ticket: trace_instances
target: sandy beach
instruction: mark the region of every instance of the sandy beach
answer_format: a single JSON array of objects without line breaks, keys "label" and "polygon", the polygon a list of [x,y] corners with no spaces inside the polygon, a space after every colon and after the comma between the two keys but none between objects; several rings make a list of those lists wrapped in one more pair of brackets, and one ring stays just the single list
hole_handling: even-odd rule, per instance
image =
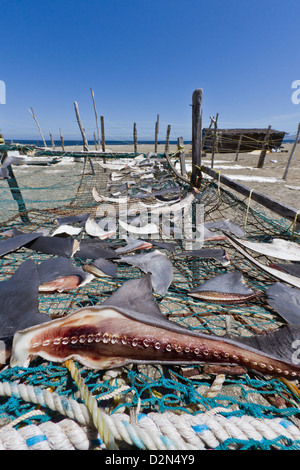
[{"label": "sandy beach", "polygon": [[[291,162],[286,180],[282,179],[290,154],[293,144],[287,142],[279,152],[267,153],[263,168],[257,169],[259,154],[240,153],[236,162],[236,154],[215,154],[213,167],[215,171],[228,176],[251,189],[255,189],[277,201],[294,208],[297,212],[300,208],[300,146],[297,146]],[[34,207],[40,209],[58,207],[63,205],[74,197],[80,181],[83,164],[75,163],[72,157],[64,157],[61,162],[48,166],[22,165],[13,167],[15,175],[23,196],[27,209]],[[6,180],[0,180],[0,188],[2,200],[1,221],[5,220],[16,212],[16,203],[12,197]],[[128,144],[108,145],[105,151],[115,153],[130,153],[134,151],[133,145]],[[191,145],[185,144],[185,150],[187,171],[191,171]],[[146,154],[154,151],[154,144],[138,145],[138,152]],[[211,153],[202,156],[202,164],[211,167]],[[65,151],[82,151],[82,145],[70,147],[65,147]],[[177,145],[169,145],[169,152],[171,156],[177,152]],[[164,144],[158,144],[158,153],[164,153],[165,149]],[[180,170],[178,158],[171,158],[177,169]],[[242,195],[236,193],[238,198],[245,199]],[[92,146],[88,149],[92,152],[96,149]],[[56,150],[62,150],[58,146]]]},{"label": "sandy beach", "polygon": [[[263,168],[257,168],[259,156],[259,151],[255,153],[240,153],[236,162],[236,153],[215,154],[213,168],[225,175],[231,177],[235,180],[248,187],[263,193],[277,201],[290,206],[297,210],[300,210],[300,144],[297,145],[290,164],[286,179],[284,181],[283,177],[286,167],[293,145],[292,143],[284,143],[280,151],[267,153],[265,159]],[[107,146],[107,150],[114,152],[134,152],[133,145],[111,145]],[[150,152],[154,152],[154,145],[146,144],[138,145],[138,152],[145,153]],[[190,169],[191,159],[191,145],[187,144],[185,146],[187,169]],[[211,167],[211,153],[203,156],[202,163],[207,166]],[[169,145],[169,152],[172,156],[177,150],[177,145]],[[165,150],[164,144],[158,144],[158,152],[162,154]],[[66,148],[69,150],[82,150],[81,146]],[[92,146],[89,150],[95,150]],[[175,166],[179,169],[179,165]]]}]

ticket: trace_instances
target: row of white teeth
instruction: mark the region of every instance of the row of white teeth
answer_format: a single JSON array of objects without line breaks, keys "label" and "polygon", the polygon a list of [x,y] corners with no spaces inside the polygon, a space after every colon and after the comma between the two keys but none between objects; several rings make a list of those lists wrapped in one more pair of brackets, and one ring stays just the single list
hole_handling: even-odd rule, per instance
[{"label": "row of white teeth", "polygon": [[[87,335],[74,336],[70,338],[66,337],[58,337],[52,340],[50,339],[45,340],[41,343],[36,342],[32,344],[32,348],[47,347],[52,343],[55,346],[61,345],[91,343],[93,342],[98,343],[102,341],[105,344],[109,343],[114,344],[118,342],[124,345],[135,347],[142,345],[146,348],[152,345],[157,350],[164,350],[168,352],[175,351],[178,353],[191,353],[195,355],[200,355],[207,358],[209,357],[217,359],[225,359],[239,364],[240,360],[239,357],[235,355],[230,356],[228,353],[221,353],[218,351],[212,351],[207,349],[193,348],[188,347],[183,348],[178,344],[173,345],[169,343],[165,346],[161,343],[157,341],[154,344],[152,339],[144,338],[142,341],[137,338],[131,340],[124,336],[120,336],[115,334],[111,335],[107,333],[101,334],[100,333],[95,335],[91,334]],[[267,371],[274,372],[279,374],[297,376],[297,372],[285,370],[268,365],[262,362],[259,363],[255,361],[243,358],[243,362],[254,368],[259,367]]]}]

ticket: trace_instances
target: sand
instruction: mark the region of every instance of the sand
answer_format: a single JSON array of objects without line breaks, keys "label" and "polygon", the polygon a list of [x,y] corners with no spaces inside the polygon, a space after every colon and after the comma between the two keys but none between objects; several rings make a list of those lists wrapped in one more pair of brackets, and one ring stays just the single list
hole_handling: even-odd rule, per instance
[{"label": "sand", "polygon": [[[266,155],[263,168],[257,169],[259,154],[240,153],[236,162],[234,154],[215,154],[214,163],[214,169],[230,177],[251,189],[254,189],[270,197],[275,200],[291,207],[298,211],[300,207],[300,145],[296,147],[286,180],[282,179],[293,144],[284,144],[281,152],[271,152]],[[72,158],[65,158],[62,163],[48,166],[14,166],[14,171],[28,209],[33,206],[38,208],[59,207],[65,200],[74,196],[80,180],[82,165],[74,162]],[[9,217],[16,209],[16,204],[13,200],[6,180],[0,180],[0,192],[2,203],[0,214],[2,221],[7,219],[4,212],[9,211]],[[134,151],[133,145],[107,145],[107,151],[125,153]],[[191,169],[191,146],[185,145],[187,171]],[[138,153],[154,152],[154,145],[138,145]],[[211,166],[211,154],[206,154],[202,160],[203,165]],[[65,150],[75,151],[82,150],[81,146],[65,148]],[[171,154],[176,152],[178,146],[170,145],[169,150]],[[161,143],[158,147],[158,153],[164,153],[165,147]],[[244,197],[236,193],[239,198],[244,199]],[[95,151],[92,146],[89,151]],[[179,161],[176,166],[179,171]],[[176,158],[171,159],[175,162]]]},{"label": "sand", "polygon": [[[289,143],[283,145],[280,152],[275,152],[267,153],[263,168],[257,168],[259,154],[240,153],[236,162],[236,154],[215,154],[214,161],[214,169],[250,188],[267,195],[277,201],[294,208],[296,210],[300,210],[300,143],[295,149],[286,179],[282,180],[293,144]],[[133,145],[115,145],[107,147],[112,151],[121,152],[125,151],[129,152],[133,152]],[[138,151],[142,153],[154,152],[154,145],[138,145]],[[189,164],[191,160],[191,145],[186,145],[185,147],[187,166],[190,168]],[[211,166],[211,154],[207,154],[203,159],[202,163],[207,166]],[[169,153],[176,152],[177,145],[171,145],[169,149]],[[158,145],[158,152],[164,153],[164,144]]]}]

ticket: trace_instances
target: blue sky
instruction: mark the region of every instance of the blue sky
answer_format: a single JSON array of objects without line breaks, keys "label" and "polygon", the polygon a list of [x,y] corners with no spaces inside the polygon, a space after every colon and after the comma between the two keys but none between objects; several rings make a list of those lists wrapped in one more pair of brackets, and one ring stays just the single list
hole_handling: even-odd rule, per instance
[{"label": "blue sky", "polygon": [[50,131],[57,140],[61,128],[65,138],[81,139],[74,111],[74,100],[78,102],[81,118],[89,140],[96,128],[90,88],[94,90],[98,115],[104,115],[107,139],[131,140],[133,123],[137,123],[138,139],[153,140],[157,113],[160,119],[160,139],[164,139],[167,125],[171,124],[171,140],[183,135],[186,140],[191,138],[191,104],[193,90],[203,87],[203,126],[208,125],[210,117],[219,113],[219,127],[267,127],[270,123],[273,128],[294,133],[300,120],[300,106],[292,103],[292,81],[300,80],[299,59],[299,3],[295,0],[208,0],[59,0],[46,1],[28,0],[1,0],[0,34],[0,78],[6,85],[6,104],[0,104],[0,127],[6,139],[39,138],[38,130],[27,108],[33,108],[46,139]]}]

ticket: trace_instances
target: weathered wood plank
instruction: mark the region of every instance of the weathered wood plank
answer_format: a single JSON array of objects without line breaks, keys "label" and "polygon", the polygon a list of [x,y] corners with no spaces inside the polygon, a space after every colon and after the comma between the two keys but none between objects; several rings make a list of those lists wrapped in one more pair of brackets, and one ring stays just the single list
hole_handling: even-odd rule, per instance
[{"label": "weathered wood plank", "polygon": [[288,172],[291,161],[298,142],[300,131],[300,124],[299,122],[296,136],[290,155],[290,156],[287,163],[283,177],[284,181],[286,179]]},{"label": "weathered wood plank", "polygon": [[203,89],[197,89],[193,92],[192,101],[192,171],[191,180],[193,186],[198,187],[200,183],[201,179],[201,163],[202,141],[202,109]]},{"label": "weathered wood plank", "polygon": [[[290,220],[295,221],[298,216],[298,210],[284,204],[276,201],[266,195],[259,192],[237,182],[217,172],[206,166],[201,166],[202,171],[221,183],[243,195],[249,197],[251,194],[251,200],[257,202],[266,208],[285,218]],[[299,221],[300,219],[300,213],[299,215]]]}]

